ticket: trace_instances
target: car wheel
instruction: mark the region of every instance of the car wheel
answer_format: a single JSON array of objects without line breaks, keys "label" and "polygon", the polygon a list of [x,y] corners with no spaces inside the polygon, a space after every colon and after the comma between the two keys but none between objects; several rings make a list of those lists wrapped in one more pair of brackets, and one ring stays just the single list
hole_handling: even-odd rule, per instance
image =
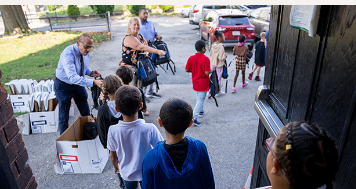
[{"label": "car wheel", "polygon": [[212,40],[209,34],[208,37],[207,44],[207,48],[210,52],[212,44]]}]

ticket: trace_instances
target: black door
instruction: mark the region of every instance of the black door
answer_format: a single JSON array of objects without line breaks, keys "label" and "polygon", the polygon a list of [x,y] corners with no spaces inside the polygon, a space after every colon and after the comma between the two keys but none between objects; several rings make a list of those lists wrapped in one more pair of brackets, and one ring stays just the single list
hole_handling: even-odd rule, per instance
[{"label": "black door", "polygon": [[353,188],[353,182],[356,178],[350,171],[356,170],[356,152],[351,148],[356,144],[356,140],[353,136],[356,132],[355,106],[356,102],[356,79],[354,75],[356,71],[356,6],[322,6],[316,37],[309,37],[307,32],[291,28],[289,21],[291,6],[272,6],[268,46],[264,84],[259,90],[259,96],[255,103],[255,108],[260,118],[259,129],[257,138],[253,173],[251,187],[265,186],[270,184],[265,170],[265,160],[267,152],[263,142],[267,137],[276,135],[279,129],[289,122],[300,120],[308,120],[316,123],[333,135],[337,142],[340,156],[340,168],[334,186],[338,188]]}]

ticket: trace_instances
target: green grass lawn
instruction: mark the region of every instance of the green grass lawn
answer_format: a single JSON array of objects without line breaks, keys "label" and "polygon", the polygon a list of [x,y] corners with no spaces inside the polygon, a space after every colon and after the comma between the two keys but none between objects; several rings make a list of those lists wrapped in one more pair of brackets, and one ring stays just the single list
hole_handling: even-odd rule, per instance
[{"label": "green grass lawn", "polygon": [[[15,79],[33,79],[39,81],[43,79],[55,79],[55,71],[62,51],[69,45],[74,44],[82,33],[80,32],[73,32],[67,31],[65,32],[51,32],[46,34],[38,33],[31,35],[18,38],[0,39],[0,70],[2,70],[2,77],[1,82],[8,92],[9,94],[9,89],[4,85],[5,83]],[[99,32],[95,33],[91,33],[94,39],[94,47],[98,47],[102,41],[106,41],[109,36],[106,32]]]}]

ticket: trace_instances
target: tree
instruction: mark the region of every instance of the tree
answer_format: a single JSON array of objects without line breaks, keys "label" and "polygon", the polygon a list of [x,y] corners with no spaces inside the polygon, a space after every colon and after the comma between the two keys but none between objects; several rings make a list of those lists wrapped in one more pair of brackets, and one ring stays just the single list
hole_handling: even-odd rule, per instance
[{"label": "tree", "polygon": [[108,10],[110,13],[110,15],[113,15],[114,7],[116,6],[112,5],[90,5],[90,6],[93,10],[94,12],[95,10],[96,14],[103,14],[107,12]]},{"label": "tree", "polygon": [[46,5],[46,6],[49,11],[53,11],[56,10],[59,5]]},{"label": "tree", "polygon": [[20,35],[24,33],[31,32],[31,30],[29,27],[22,9],[21,5],[0,5],[0,10],[2,15],[5,28],[5,30],[4,34],[7,35],[15,35],[19,34]]},{"label": "tree", "polygon": [[67,9],[67,13],[69,16],[73,16],[80,15],[80,11],[78,7],[75,5],[68,5]]},{"label": "tree", "polygon": [[139,13],[139,9],[143,7],[145,7],[145,5],[127,5],[128,10],[133,14],[138,15]]}]

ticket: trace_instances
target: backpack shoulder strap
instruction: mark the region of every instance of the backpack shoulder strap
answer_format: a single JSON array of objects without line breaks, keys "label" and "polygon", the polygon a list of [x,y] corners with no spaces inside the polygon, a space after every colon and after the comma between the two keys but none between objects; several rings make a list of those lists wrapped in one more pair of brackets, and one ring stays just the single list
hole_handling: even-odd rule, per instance
[{"label": "backpack shoulder strap", "polygon": [[213,98],[215,101],[217,108],[218,106],[218,104],[216,99],[214,95]]}]

